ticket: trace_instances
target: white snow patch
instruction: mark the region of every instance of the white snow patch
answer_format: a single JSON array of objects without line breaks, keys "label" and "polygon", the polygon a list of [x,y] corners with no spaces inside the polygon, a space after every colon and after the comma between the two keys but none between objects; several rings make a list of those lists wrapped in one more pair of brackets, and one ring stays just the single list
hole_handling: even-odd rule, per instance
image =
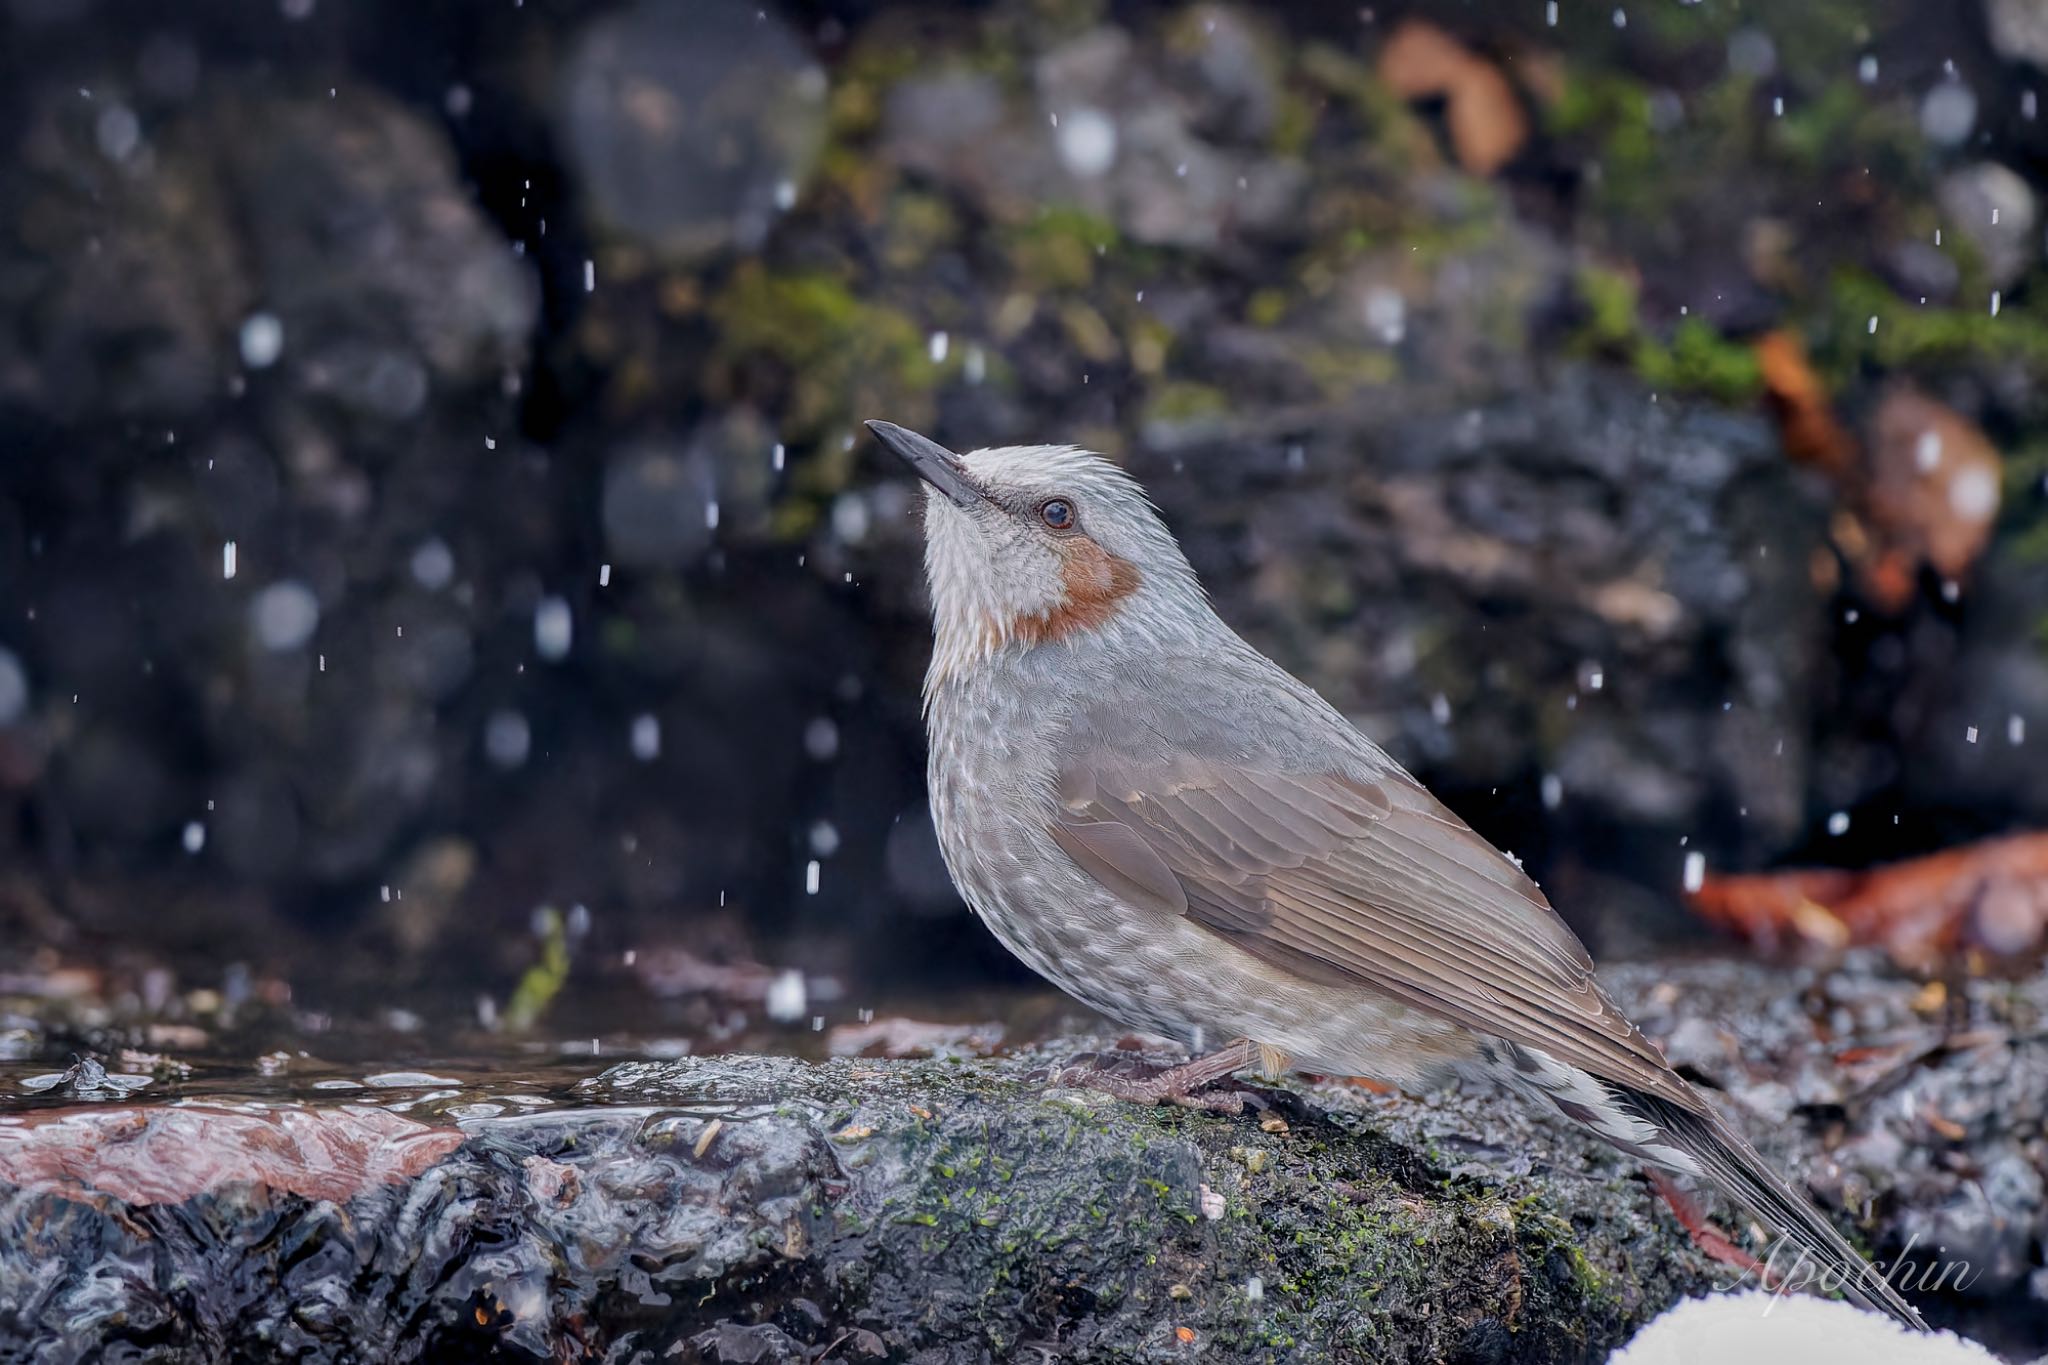
[{"label": "white snow patch", "polygon": [[1811,1365],[1819,1361],[1856,1361],[1860,1365],[1992,1365],[1996,1358],[1976,1344],[1946,1332],[1910,1333],[1884,1316],[1843,1302],[1803,1296],[1779,1297],[1760,1291],[1686,1299],[1649,1324],[1609,1360],[1609,1365],[1716,1365],[1738,1361],[1745,1365]]}]

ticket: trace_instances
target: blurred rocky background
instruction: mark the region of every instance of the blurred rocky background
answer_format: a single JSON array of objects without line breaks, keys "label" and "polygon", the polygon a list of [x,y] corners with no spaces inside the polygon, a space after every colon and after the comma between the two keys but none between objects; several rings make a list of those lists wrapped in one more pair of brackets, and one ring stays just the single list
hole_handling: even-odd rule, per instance
[{"label": "blurred rocky background", "polygon": [[[856,433],[880,415],[957,446],[1067,440],[1110,452],[1150,485],[1230,622],[1317,686],[1539,876],[1599,953],[1625,956],[1703,938],[1685,895],[1789,865],[1853,869],[2048,825],[2048,271],[2044,271],[2048,6],[2034,0],[1415,4],[685,3],[4,0],[0,48],[0,977],[125,971],[138,992],[265,990],[333,1008],[357,993],[527,1019],[561,992],[688,991],[721,963],[789,963],[862,994],[1020,978],[950,892],[925,817],[917,688],[927,648],[912,488]],[[2048,917],[2048,864],[1999,881],[1961,871],[1944,944],[2023,955]],[[1855,928],[1802,891],[1782,918],[1820,941]]]}]

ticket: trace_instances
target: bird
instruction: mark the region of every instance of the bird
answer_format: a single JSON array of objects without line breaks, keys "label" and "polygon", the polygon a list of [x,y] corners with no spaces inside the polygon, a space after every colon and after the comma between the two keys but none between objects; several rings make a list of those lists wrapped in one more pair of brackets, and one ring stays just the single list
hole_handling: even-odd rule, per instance
[{"label": "bird", "polygon": [[[1322,697],[1244,640],[1218,616],[1178,542],[1141,486],[1108,458],[1067,445],[1004,446],[957,453],[901,425],[870,420],[872,435],[926,484],[922,531],[934,640],[923,691],[931,814],[945,864],[964,900],[1009,951],[1072,997],[1124,1026],[1186,1043],[1195,1059],[1143,1081],[1105,1076],[1103,1087],[1137,1100],[1177,1100],[1243,1070],[1366,1076],[1414,1093],[1458,1074],[1490,1074],[1658,1172],[1706,1181],[1746,1208],[1852,1301],[1922,1330],[1921,1316],[1666,1060],[1599,984],[1585,948],[1519,864],[1481,837]],[[1203,1055],[1204,1040],[1233,1040]]]}]

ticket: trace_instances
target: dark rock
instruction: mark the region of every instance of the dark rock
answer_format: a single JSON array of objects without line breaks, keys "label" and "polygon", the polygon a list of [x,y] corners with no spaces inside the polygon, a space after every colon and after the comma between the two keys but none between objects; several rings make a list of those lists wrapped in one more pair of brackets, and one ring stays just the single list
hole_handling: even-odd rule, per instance
[{"label": "dark rock", "polygon": [[[1392,1106],[1342,1091],[1277,1095],[1279,1122],[1142,1108],[1030,1079],[1065,1052],[970,1064],[711,1059],[617,1067],[583,1086],[586,1108],[466,1122],[460,1133],[373,1109],[60,1111],[0,1130],[0,1227],[35,1230],[0,1246],[0,1337],[58,1361],[83,1341],[145,1359],[207,1359],[286,1348],[302,1359],[431,1358],[492,1345],[516,1359],[582,1354],[656,1358],[679,1343],[710,1361],[802,1361],[842,1342],[855,1358],[974,1362],[1045,1350],[1092,1360],[1198,1345],[1208,1360],[1327,1359],[1363,1352],[1393,1360],[1583,1360],[1709,1277],[1622,1164],[1554,1131],[1495,1120],[1496,1097],[1453,1098],[1440,1107]],[[135,1270],[111,1285],[95,1271],[109,1256]],[[1530,1150],[1537,1165],[1475,1158]]]},{"label": "dark rock", "polygon": [[[1751,1119],[1750,1135],[1767,1154],[1798,1169],[1828,1207],[1872,1211],[1870,1245],[1882,1261],[1903,1260],[1893,1282],[1908,1290],[1920,1285],[2000,1304],[2009,1329],[2038,1334],[2048,1322],[2048,1310],[2029,1298],[2028,1277],[2048,1239],[2048,1147],[2039,1136],[2048,1110],[2048,1070],[2037,1022],[2048,1007],[2048,984],[1968,980],[1953,999],[1883,970],[1873,954],[1857,957],[1845,970],[1765,969],[1742,963],[1699,964],[1676,970],[1629,966],[1608,974],[1622,1003],[1652,1037],[1666,1040],[1673,1060],[1724,1092]],[[1804,1136],[1817,1129],[1837,1134],[1824,1151]]]},{"label": "dark rock", "polygon": [[[988,1060],[804,1062],[761,1057],[625,1063],[579,1084],[552,1107],[479,1102],[520,1083],[425,1074],[374,1079],[439,1090],[402,1108],[184,1105],[31,1110],[0,1131],[0,1337],[65,1356],[66,1340],[122,1341],[143,1358],[215,1358],[282,1342],[312,1359],[425,1355],[494,1343],[515,1356],[653,1352],[684,1341],[704,1359],[782,1360],[844,1342],[855,1357],[976,1361],[1054,1345],[1078,1359],[1197,1343],[1215,1359],[1591,1359],[1678,1296],[1727,1281],[1692,1248],[1625,1159],[1542,1113],[1479,1084],[1409,1101],[1330,1083],[1261,1090],[1240,1118],[1134,1106],[1085,1090],[1046,1089],[1046,1073],[1105,1043],[1068,1039]],[[1630,967],[1608,974],[1620,1001],[1717,1093],[1722,1110],[1880,1256],[1936,1316],[2023,1340],[2048,1311],[2028,1297],[2047,1224],[2040,986],[1974,981],[1938,1012],[1923,987],[1864,956],[1833,973],[1724,963]],[[96,1270],[110,1258],[138,1270],[109,1286]]]},{"label": "dark rock", "polygon": [[[622,1064],[537,1102],[529,1079],[445,1070],[365,1078],[398,1099],[221,1104],[234,1083],[218,1070],[183,1104],[36,1107],[0,1123],[0,1345],[64,1361],[71,1342],[121,1343],[143,1359],[214,1359],[286,1345],[310,1358],[423,1358],[493,1345],[517,1358],[691,1349],[706,1359],[778,1359],[841,1342],[852,1359],[1002,1360],[1043,1345],[1086,1360],[1197,1343],[1215,1359],[1589,1360],[1673,1300],[1733,1278],[1702,1259],[1626,1160],[1549,1115],[1477,1083],[1412,1100],[1327,1082],[1261,1088],[1242,1117],[1128,1105],[1087,1090],[1047,1089],[1047,1073],[1088,1053],[1133,1062],[1104,1040],[1066,1039],[983,1060],[986,1044],[937,1045],[943,1061],[712,1058]],[[1642,965],[1607,973],[1619,1001],[1701,1081],[1720,1108],[1938,1319],[2016,1351],[2048,1325],[2034,1265],[2047,1232],[2042,983],[1965,982],[1945,1001],[1865,954],[1830,972],[1724,963]],[[143,1081],[84,1065],[40,1080],[47,1095],[108,1101]],[[1747,1225],[1709,1196],[1722,1227]]]},{"label": "dark rock", "polygon": [[792,206],[818,152],[824,129],[826,77],[780,18],[740,0],[704,0],[681,7],[648,3],[594,20],[580,36],[563,76],[562,119],[566,147],[597,220],[678,257],[696,257],[729,245],[756,248],[779,213]]},{"label": "dark rock", "polygon": [[2036,195],[2025,179],[2008,167],[1988,160],[1957,169],[1940,181],[1937,197],[1946,222],[1977,248],[1991,288],[2007,289],[2039,261],[2042,251]]},{"label": "dark rock", "polygon": [[2027,62],[2039,68],[2048,69],[2048,7],[2039,0],[1988,0],[1985,11],[1991,44],[2000,55],[2014,61]]},{"label": "dark rock", "polygon": [[1270,155],[1263,143],[1277,104],[1270,40],[1249,17],[1218,7],[1181,15],[1184,61],[1170,64],[1118,26],[1096,27],[1041,54],[1034,63],[1035,99],[1010,98],[991,74],[955,68],[912,77],[891,87],[885,111],[882,151],[891,161],[960,190],[998,221],[1028,219],[1045,200],[1071,202],[1104,217],[1137,242],[1209,253],[1229,250],[1247,237],[1285,236],[1295,228],[1308,178],[1302,166]]},{"label": "dark rock", "polygon": [[111,394],[120,413],[170,418],[195,416],[220,400],[234,374],[280,367],[303,390],[388,422],[416,415],[432,382],[473,383],[522,362],[538,299],[529,276],[457,186],[449,150],[419,118],[372,91],[338,88],[335,96],[280,97],[227,90],[154,132],[150,157],[110,161],[88,149],[94,104],[49,92],[17,162],[6,165],[9,198],[25,207],[11,241],[0,246],[35,285],[0,338],[0,395],[56,417],[101,416]]}]

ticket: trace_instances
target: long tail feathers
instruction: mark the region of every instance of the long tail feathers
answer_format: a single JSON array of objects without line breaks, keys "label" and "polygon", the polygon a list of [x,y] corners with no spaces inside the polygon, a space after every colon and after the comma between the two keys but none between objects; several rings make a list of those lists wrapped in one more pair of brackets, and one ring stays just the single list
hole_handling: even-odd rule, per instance
[{"label": "long tail feathers", "polygon": [[1926,1323],[1869,1261],[1862,1258],[1808,1199],[1795,1192],[1740,1135],[1718,1118],[1694,1113],[1659,1098],[1620,1089],[1616,1099],[1655,1128],[1661,1144],[1687,1155],[1700,1174],[1798,1248],[1828,1285],[1838,1285],[1849,1300],[1883,1313],[1916,1330],[1925,1330]]}]

